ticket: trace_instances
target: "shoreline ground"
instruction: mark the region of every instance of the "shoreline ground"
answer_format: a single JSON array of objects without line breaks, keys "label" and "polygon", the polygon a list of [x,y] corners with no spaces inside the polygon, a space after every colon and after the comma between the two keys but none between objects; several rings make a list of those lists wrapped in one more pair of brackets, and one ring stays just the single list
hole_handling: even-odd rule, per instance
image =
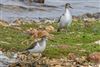
[{"label": "shoreline ground", "polygon": [[[26,22],[42,22],[40,21],[45,22],[45,21],[48,22],[46,21],[50,22],[51,21],[56,22],[59,18],[60,17],[54,18],[35,18],[31,19],[27,18],[19,18],[21,17],[17,18],[12,20],[11,21],[9,17],[9,20],[4,20],[0,18],[1,21],[4,21],[8,23],[12,23],[19,19],[20,20],[22,20]],[[97,13],[86,13],[81,15],[75,16],[73,14],[73,19],[74,19],[81,18],[79,19],[92,18],[98,20],[100,19],[100,12],[95,12]]]},{"label": "shoreline ground", "polygon": [[[44,20],[39,21],[40,20],[35,21],[31,20],[33,21],[27,23],[27,22],[20,19],[15,21],[12,25],[12,23],[10,24],[4,20],[5,21],[0,21],[0,50],[4,52],[4,56],[5,55],[8,57],[12,55],[12,52],[16,53],[20,53],[21,52],[30,45],[28,44],[32,42],[33,42],[34,37],[29,34],[33,32],[33,29],[41,28],[41,27],[45,28],[47,26],[52,25],[50,26],[54,27],[54,31],[50,33],[51,37],[48,41],[46,50],[43,52],[43,56],[38,62],[38,64],[34,64],[34,59],[31,55],[30,59],[26,54],[19,54],[19,58],[20,60],[19,65],[23,67],[25,67],[24,64],[28,65],[27,67],[32,67],[32,65],[52,67],[78,67],[76,66],[83,67],[81,66],[86,67],[92,66],[93,67],[98,67],[94,65],[96,65],[100,63],[100,13],[97,13],[93,14],[85,14],[80,17],[84,17],[83,18],[75,17],[73,18],[73,22],[71,28],[69,28],[70,30],[71,31],[66,33],[64,32],[56,32],[57,28],[57,21],[48,20],[42,21]],[[18,64],[16,61],[15,63],[7,64],[11,67],[13,67],[17,65]],[[2,62],[7,62],[0,59],[0,65],[8,65]],[[25,61],[29,61],[28,63]],[[43,23],[40,23],[41,21]],[[36,22],[40,22],[38,23]],[[25,33],[26,32],[28,33]]]}]

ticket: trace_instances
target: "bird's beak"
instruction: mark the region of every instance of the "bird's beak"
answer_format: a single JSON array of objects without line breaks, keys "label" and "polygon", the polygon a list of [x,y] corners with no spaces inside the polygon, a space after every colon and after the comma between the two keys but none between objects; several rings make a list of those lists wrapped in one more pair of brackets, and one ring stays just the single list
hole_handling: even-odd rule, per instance
[{"label": "bird's beak", "polygon": [[72,8],[73,9],[70,5],[69,8]]}]

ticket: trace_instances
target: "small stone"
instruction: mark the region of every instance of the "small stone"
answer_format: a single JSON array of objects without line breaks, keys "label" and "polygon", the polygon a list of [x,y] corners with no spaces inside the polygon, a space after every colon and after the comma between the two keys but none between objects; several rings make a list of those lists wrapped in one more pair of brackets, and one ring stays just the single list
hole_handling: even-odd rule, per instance
[{"label": "small stone", "polygon": [[76,55],[73,53],[69,53],[68,55],[68,59],[71,60],[75,60],[76,59]]},{"label": "small stone", "polygon": [[9,26],[8,22],[4,21],[5,20],[0,20],[0,26],[4,26],[5,27]]},{"label": "small stone", "polygon": [[92,67],[90,64],[88,67]]},{"label": "small stone", "polygon": [[26,66],[22,63],[12,63],[14,64],[10,64],[9,67],[18,67],[16,66],[20,67],[24,67]]},{"label": "small stone", "polygon": [[[34,2],[39,3],[44,3],[46,1],[44,0],[33,0],[34,1]],[[32,1],[32,0],[31,0],[28,1]]]},{"label": "small stone", "polygon": [[50,26],[46,26],[45,28],[47,32],[53,32],[55,30],[53,26],[49,25]]},{"label": "small stone", "polygon": [[95,52],[91,54],[87,57],[87,60],[90,61],[97,63],[100,63],[100,52]]},{"label": "small stone", "polygon": [[100,40],[96,41],[93,43],[100,45]]},{"label": "small stone", "polygon": [[65,66],[67,67],[71,67],[72,64],[67,62]]},{"label": "small stone", "polygon": [[57,65],[54,67],[63,67],[61,65]]},{"label": "small stone", "polygon": [[52,65],[56,65],[60,64],[58,60],[57,59],[53,59],[49,61],[49,64]]}]

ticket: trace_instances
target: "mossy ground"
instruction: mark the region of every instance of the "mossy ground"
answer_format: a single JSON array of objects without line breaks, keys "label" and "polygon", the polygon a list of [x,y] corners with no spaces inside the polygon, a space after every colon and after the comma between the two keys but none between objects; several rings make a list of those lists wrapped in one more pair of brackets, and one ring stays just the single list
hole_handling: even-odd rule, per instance
[{"label": "mossy ground", "polygon": [[[47,56],[48,57],[52,57],[50,58],[54,57],[58,58],[60,57],[67,56],[68,53],[74,53],[79,56],[86,55],[87,55],[93,52],[100,52],[100,45],[95,44],[94,42],[100,40],[100,21],[96,20],[98,21],[94,21],[88,24],[88,27],[84,27],[84,23],[83,22],[79,20],[80,21],[73,21],[73,22],[70,28],[69,27],[69,32],[55,32],[57,31],[50,33],[54,35],[54,38],[50,40],[49,39],[47,43],[47,47],[46,49],[43,53],[43,55]],[[35,28],[39,27],[40,24],[32,23],[33,24],[29,24],[21,25],[20,27],[22,30],[15,29],[14,27],[6,27],[0,26],[0,48],[5,48],[3,49],[12,51],[14,50],[18,51],[22,51],[28,47],[29,46],[30,46],[29,44],[33,41],[31,37],[31,36],[28,35],[22,32],[25,31],[27,29],[31,28],[29,27]],[[69,47],[67,49],[66,47],[64,48],[60,47],[62,48],[55,47],[58,45],[62,45],[66,46],[65,45]],[[55,27],[55,30],[57,30],[57,23],[56,23],[51,24]],[[41,24],[45,26],[45,25],[49,25],[47,24]],[[23,42],[25,43],[22,43]]]}]

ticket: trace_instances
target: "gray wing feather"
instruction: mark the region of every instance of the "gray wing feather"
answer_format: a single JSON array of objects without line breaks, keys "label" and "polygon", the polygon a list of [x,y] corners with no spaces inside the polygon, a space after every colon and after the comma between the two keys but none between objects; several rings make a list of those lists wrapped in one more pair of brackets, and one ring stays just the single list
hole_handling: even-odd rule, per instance
[{"label": "gray wing feather", "polygon": [[63,15],[59,17],[58,22],[60,22],[62,16],[64,16],[64,14],[61,14]]},{"label": "gray wing feather", "polygon": [[37,42],[35,42],[31,44],[32,45],[25,50],[33,49],[37,44]]}]

